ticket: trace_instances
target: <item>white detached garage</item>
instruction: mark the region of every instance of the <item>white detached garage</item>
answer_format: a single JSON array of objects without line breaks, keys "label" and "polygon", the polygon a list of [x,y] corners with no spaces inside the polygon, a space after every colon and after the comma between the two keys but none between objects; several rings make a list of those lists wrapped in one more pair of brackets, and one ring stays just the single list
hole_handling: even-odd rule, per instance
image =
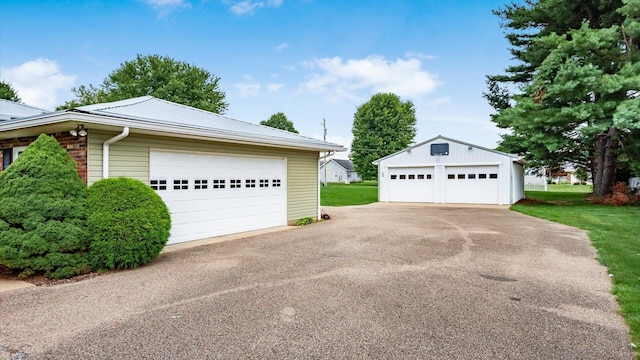
[{"label": "white detached garage", "polygon": [[524,197],[524,161],[513,155],[441,136],[434,138],[374,161],[378,165],[379,201],[386,202],[412,202],[490,204],[512,204]]}]

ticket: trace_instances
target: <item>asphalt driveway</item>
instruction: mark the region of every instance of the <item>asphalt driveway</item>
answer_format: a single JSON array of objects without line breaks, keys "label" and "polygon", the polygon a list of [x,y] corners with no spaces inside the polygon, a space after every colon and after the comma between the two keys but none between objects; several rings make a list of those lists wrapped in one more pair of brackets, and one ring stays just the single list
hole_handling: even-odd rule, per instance
[{"label": "asphalt driveway", "polygon": [[79,359],[274,358],[564,359],[632,359],[627,329],[618,314],[606,269],[599,266],[584,231],[518,214],[501,207],[464,207],[424,205],[373,204],[364,206],[326,209],[332,220],[290,230],[162,254],[156,261],[138,270],[117,272],[75,283],[18,290],[0,294],[0,359]]}]

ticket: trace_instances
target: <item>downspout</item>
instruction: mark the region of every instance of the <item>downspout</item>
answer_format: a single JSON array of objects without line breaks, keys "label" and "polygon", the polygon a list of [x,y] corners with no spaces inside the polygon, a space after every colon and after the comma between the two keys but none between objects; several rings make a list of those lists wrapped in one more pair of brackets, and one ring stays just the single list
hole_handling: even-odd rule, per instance
[{"label": "downspout", "polygon": [[109,177],[109,145],[118,141],[128,136],[129,134],[129,127],[124,127],[122,133],[117,135],[114,137],[107,140],[103,144],[103,173],[102,178],[105,179]]}]

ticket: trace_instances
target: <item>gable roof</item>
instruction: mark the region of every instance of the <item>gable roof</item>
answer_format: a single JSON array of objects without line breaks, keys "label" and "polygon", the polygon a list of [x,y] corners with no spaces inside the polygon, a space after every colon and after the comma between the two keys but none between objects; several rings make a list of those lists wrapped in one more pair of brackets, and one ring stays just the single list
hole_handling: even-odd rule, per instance
[{"label": "gable roof", "polygon": [[82,106],[77,108],[7,121],[0,124],[0,131],[7,131],[70,121],[83,124],[88,128],[96,125],[103,128],[107,126],[115,130],[129,127],[132,133],[136,133],[186,138],[222,141],[249,144],[314,150],[319,151],[345,151],[344,146],[307,137],[286,131],[238,120],[210,112],[156,98],[151,95],[113,102]]},{"label": "gable roof", "polygon": [[[353,164],[351,160],[343,159],[331,159],[326,163],[332,162],[336,163],[339,167],[343,168],[347,172],[351,171],[355,171]],[[321,169],[324,165],[324,161],[322,159],[320,162]]]},{"label": "gable roof", "polygon": [[49,112],[49,111],[30,106],[25,104],[19,103],[4,99],[0,99],[0,121],[21,118],[43,114]]},{"label": "gable roof", "polygon": [[439,135],[428,140],[422,142],[401,150],[394,153],[381,158],[374,161],[372,163],[377,165],[382,161],[389,158],[412,149],[416,148],[428,143],[432,142],[436,140],[442,140],[456,143],[480,149],[486,151],[491,152],[512,158],[514,162],[515,161],[520,163],[525,164],[524,160],[520,160],[519,156],[484,147],[466,142],[450,138],[440,135]]}]

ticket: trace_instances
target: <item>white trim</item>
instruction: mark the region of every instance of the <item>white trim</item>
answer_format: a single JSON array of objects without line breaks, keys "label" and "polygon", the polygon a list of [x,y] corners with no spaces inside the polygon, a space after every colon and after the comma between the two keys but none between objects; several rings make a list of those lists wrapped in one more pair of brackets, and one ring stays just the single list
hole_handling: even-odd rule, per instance
[{"label": "white trim", "polygon": [[27,147],[28,146],[18,146],[12,148],[12,158],[11,162],[14,162],[17,158]]},{"label": "white trim", "polygon": [[476,162],[474,163],[436,163],[438,164],[433,163],[411,164],[393,164],[386,166],[389,168],[409,168],[430,167],[442,166],[447,167],[453,167],[476,166],[499,166],[503,164],[503,162]]},{"label": "white trim", "polygon": [[127,127],[134,129],[133,133],[139,133],[193,139],[275,147],[333,152],[347,150],[343,146],[309,138],[295,139],[278,139],[271,136],[232,132],[228,131],[194,126],[187,126],[179,124],[159,124],[149,120],[122,116],[90,114],[71,111],[64,111],[23,119],[1,122],[0,129],[4,132],[67,122],[83,122],[89,124],[121,127]]}]

